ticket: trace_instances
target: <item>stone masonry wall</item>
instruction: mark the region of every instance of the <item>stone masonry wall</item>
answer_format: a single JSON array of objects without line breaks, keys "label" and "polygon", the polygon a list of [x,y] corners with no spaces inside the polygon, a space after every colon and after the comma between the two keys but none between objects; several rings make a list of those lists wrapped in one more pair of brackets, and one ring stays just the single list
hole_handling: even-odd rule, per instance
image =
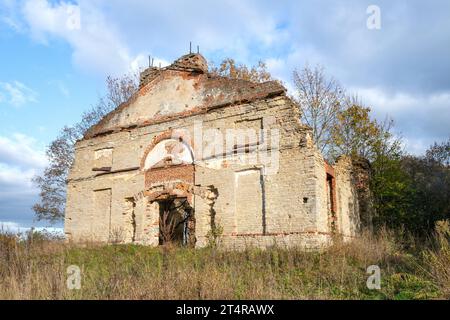
[{"label": "stone masonry wall", "polygon": [[[65,232],[70,241],[131,242],[158,246],[159,226],[159,207],[155,197],[171,194],[186,197],[194,210],[196,247],[206,246],[211,228],[220,227],[224,230],[219,239],[224,246],[237,249],[249,245],[267,246],[275,244],[285,246],[298,245],[314,249],[328,244],[332,237],[327,199],[326,163],[312,142],[312,130],[300,123],[298,107],[274,85],[265,94],[261,87],[244,85],[245,90],[238,94],[239,86],[222,96],[211,88],[211,84],[204,74],[201,81],[193,75],[186,78],[175,71],[170,70],[164,75],[169,78],[156,84],[151,81],[140,89],[140,97],[130,102],[129,108],[121,107],[92,129],[85,138],[76,144],[75,161],[70,172],[67,193]],[[208,140],[196,141],[194,134],[200,125],[203,132],[214,132],[225,138],[228,129],[244,129],[251,128],[269,133],[265,135],[258,134],[230,144],[224,141],[220,158],[203,153],[194,155],[193,165],[148,169],[142,168],[149,146],[177,130],[192,138],[189,142],[193,150],[201,144],[203,151],[212,146]],[[342,158],[335,166],[338,232],[349,237],[356,235],[359,227],[358,199],[355,195],[351,163]],[[169,116],[163,121],[146,121],[162,112],[182,112],[179,116]],[[234,104],[224,103],[217,101],[231,101],[237,97],[243,98]],[[269,151],[263,157],[256,150],[263,147]],[[207,104],[206,108],[194,107],[201,102]],[[167,94],[172,91],[178,93],[168,98]],[[189,108],[189,114],[183,113],[183,108]],[[207,92],[213,92],[214,98],[209,97]],[[271,146],[272,139],[280,141]]]},{"label": "stone masonry wall", "polygon": [[[145,199],[136,199],[134,204],[135,227],[130,221],[130,200],[145,189],[144,174],[139,168],[144,151],[154,137],[164,132],[169,128],[185,128],[191,132],[195,121],[202,121],[203,131],[212,128],[232,128],[240,121],[264,117],[271,117],[271,122],[263,129],[278,129],[280,137],[279,153],[279,171],[275,174],[263,175],[263,166],[260,162],[253,165],[244,164],[248,161],[235,161],[233,157],[224,159],[199,161],[195,170],[195,184],[204,186],[213,185],[218,191],[219,195],[214,205],[216,224],[222,226],[224,243],[244,243],[248,240],[252,243],[266,243],[290,235],[284,243],[303,243],[303,237],[310,240],[314,235],[321,239],[318,243],[323,243],[323,237],[328,235],[326,215],[321,214],[326,206],[324,161],[312,143],[310,130],[297,122],[296,107],[285,97],[278,97],[259,102],[226,108],[203,115],[140,128],[136,128],[79,142],[76,149],[76,160],[70,175],[67,210],[66,231],[69,237],[74,240],[90,240],[107,241],[107,231],[99,232],[99,229],[109,229],[110,233],[119,234],[124,232],[124,238],[130,240],[130,229],[135,231],[134,237],[136,242],[155,244],[155,240],[148,240],[149,230],[157,231],[158,214],[148,209],[150,204],[141,204]],[[236,205],[235,201],[236,175],[246,170],[256,170],[261,173],[255,181],[259,186],[247,185],[249,196],[259,189],[258,200],[249,198],[247,202]],[[205,204],[203,210],[196,199],[195,210],[199,245],[206,243],[206,234],[210,227],[211,219],[209,206]],[[95,191],[111,189],[111,222],[100,222],[104,217],[95,213]],[[112,148],[111,172],[100,174],[92,171],[96,164],[94,155],[96,150],[100,150]],[[254,219],[236,220],[240,209],[256,206],[265,212],[255,212],[259,217]],[[238,229],[246,231],[239,234]],[[245,223],[244,228],[237,226]]]}]

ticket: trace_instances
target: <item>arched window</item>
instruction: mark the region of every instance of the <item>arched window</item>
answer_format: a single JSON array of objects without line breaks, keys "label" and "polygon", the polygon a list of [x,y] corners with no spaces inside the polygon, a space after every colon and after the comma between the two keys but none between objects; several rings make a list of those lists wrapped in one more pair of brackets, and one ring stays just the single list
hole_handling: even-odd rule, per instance
[{"label": "arched window", "polygon": [[156,144],[153,148],[147,155],[145,159],[144,166],[143,170],[149,170],[153,168],[157,168],[178,165],[193,164],[193,154],[189,146],[185,143],[176,139],[165,139]]}]

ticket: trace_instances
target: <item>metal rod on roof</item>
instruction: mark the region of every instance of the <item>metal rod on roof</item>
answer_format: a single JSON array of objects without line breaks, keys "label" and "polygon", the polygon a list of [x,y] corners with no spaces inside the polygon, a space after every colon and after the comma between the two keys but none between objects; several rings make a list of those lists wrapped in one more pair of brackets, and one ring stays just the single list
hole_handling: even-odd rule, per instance
[{"label": "metal rod on roof", "polygon": [[148,56],[149,62],[149,67],[151,67],[151,56],[150,55]]},{"label": "metal rod on roof", "polygon": [[154,58],[152,58],[151,64],[152,68],[154,64]]},{"label": "metal rod on roof", "polygon": [[200,53],[199,46],[198,44],[197,46],[197,54],[199,54]]},{"label": "metal rod on roof", "polygon": [[191,55],[192,51],[192,43],[190,40],[190,50],[189,52]]}]

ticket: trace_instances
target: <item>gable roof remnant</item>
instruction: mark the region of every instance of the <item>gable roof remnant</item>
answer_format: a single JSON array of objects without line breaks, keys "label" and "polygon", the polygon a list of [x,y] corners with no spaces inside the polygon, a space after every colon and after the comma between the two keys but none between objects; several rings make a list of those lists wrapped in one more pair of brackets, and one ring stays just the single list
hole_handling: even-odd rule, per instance
[{"label": "gable roof remnant", "polygon": [[204,74],[208,73],[208,65],[206,59],[202,55],[198,54],[191,53],[183,56],[178,59],[170,65],[164,68],[159,68],[151,66],[145,70],[140,74],[140,81],[139,88],[143,88],[150,82],[160,75],[165,71],[170,70],[181,71],[193,73]]},{"label": "gable roof remnant", "polygon": [[206,59],[200,54],[191,53],[183,56],[178,59],[171,65],[167,68],[173,69],[188,70],[195,72],[203,73],[207,73],[208,71],[208,65]]},{"label": "gable roof remnant", "polygon": [[[140,127],[186,117],[200,113],[205,113],[213,109],[226,107],[245,103],[249,103],[286,94],[286,90],[281,84],[276,81],[270,81],[262,83],[256,83],[246,80],[218,76],[214,76],[208,73],[208,67],[206,59],[201,55],[197,53],[192,53],[183,56],[170,65],[163,68],[149,67],[140,74],[140,81],[139,90],[127,101],[108,114],[98,123],[90,128],[85,134],[84,139],[89,139],[101,135],[112,133],[132,127]],[[147,95],[152,95],[152,91],[158,84],[174,77],[181,77],[192,82],[192,94],[199,98],[199,103],[180,112],[175,111],[171,113],[149,115],[148,119],[131,124],[126,127],[115,123],[115,119],[125,110],[129,107],[141,97]],[[173,94],[179,94],[174,90]]]}]

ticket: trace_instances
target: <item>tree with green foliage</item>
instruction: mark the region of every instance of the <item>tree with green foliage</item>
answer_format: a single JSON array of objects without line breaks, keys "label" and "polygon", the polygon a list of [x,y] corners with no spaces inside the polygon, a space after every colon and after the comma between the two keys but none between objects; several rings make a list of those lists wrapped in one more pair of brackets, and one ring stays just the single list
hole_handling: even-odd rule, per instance
[{"label": "tree with green foliage", "polygon": [[411,191],[408,198],[409,208],[408,224],[414,232],[419,233],[433,230],[434,226],[437,221],[450,219],[450,169],[449,165],[450,155],[450,139],[441,143],[436,143],[427,150],[425,156],[405,156],[401,162],[403,170],[407,176],[407,180],[410,184]]},{"label": "tree with green foliage", "polygon": [[336,115],[337,120],[331,131],[330,155],[333,159],[342,154],[355,158],[361,157],[371,161],[371,174],[370,187],[373,199],[374,219],[375,227],[385,225],[392,227],[398,227],[405,222],[410,212],[408,201],[411,196],[411,188],[408,176],[403,170],[401,161],[404,155],[401,139],[392,133],[393,121],[389,119],[381,122],[371,118],[369,107],[364,107],[362,103],[357,97],[353,96],[346,99],[345,105]]},{"label": "tree with green foliage", "polygon": [[440,144],[436,143],[427,150],[425,156],[416,156],[400,154],[387,156],[381,155],[372,163],[375,173],[372,179],[372,187],[378,214],[375,221],[377,225],[386,225],[395,229],[405,229],[418,235],[425,235],[433,230],[437,221],[450,219],[450,183],[449,152],[450,140]]},{"label": "tree with green foliage", "polygon": [[[391,131],[393,125],[393,121],[385,121],[385,123],[380,123],[376,120],[371,118],[370,111],[372,110],[368,107],[364,107],[357,97],[354,96],[347,99],[343,108],[337,112],[335,124],[330,130],[331,143],[330,144],[330,154],[335,158],[342,154],[354,157],[362,157],[372,161],[383,148],[388,146],[393,138]],[[400,141],[395,141],[397,146]],[[389,150],[383,149],[384,153]],[[391,151],[393,146],[391,142]]]}]

